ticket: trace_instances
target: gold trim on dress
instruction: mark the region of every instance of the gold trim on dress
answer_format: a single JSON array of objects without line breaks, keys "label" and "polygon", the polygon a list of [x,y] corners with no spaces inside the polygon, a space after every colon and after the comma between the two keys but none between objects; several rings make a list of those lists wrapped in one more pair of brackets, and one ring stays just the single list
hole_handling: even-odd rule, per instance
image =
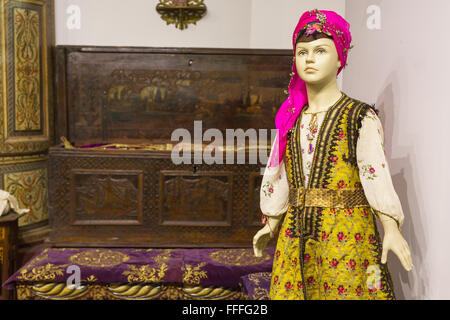
[{"label": "gold trim on dress", "polygon": [[306,189],[302,187],[298,188],[291,188],[289,191],[289,203],[294,206],[301,208],[308,207],[347,208],[362,206],[369,206],[369,204],[362,189],[343,189],[339,190],[329,189],[316,189],[318,188]]}]

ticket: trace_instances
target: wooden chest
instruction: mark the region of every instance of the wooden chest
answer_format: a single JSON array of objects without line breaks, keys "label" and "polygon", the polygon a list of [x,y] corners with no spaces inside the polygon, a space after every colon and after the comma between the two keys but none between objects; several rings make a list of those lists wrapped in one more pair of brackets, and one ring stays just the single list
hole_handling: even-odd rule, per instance
[{"label": "wooden chest", "polygon": [[[202,160],[194,162],[195,150],[188,153],[191,163],[175,164],[171,152],[178,142],[171,139],[173,132],[179,128],[191,134],[193,145],[202,145],[202,151],[210,142],[195,143],[195,122],[201,123],[201,134],[212,128],[222,132],[225,138],[227,129],[257,130],[273,128],[275,114],[286,96],[283,91],[287,88],[292,60],[290,50],[249,50],[73,47],[56,47],[56,76],[57,104],[55,137],[66,136],[75,149],[66,149],[56,140],[49,152],[49,189],[51,241],[56,246],[231,247],[250,247],[254,233],[260,228],[259,192],[264,162],[248,163],[249,156],[252,151],[248,143],[241,147],[245,156],[245,162],[241,164],[236,161],[238,144],[231,148],[235,160],[227,165],[225,150],[215,149],[224,154],[224,164],[208,164]],[[84,146],[103,143],[129,146],[116,149],[80,148]],[[267,158],[270,147],[270,136],[265,136],[268,148],[263,150]]]}]

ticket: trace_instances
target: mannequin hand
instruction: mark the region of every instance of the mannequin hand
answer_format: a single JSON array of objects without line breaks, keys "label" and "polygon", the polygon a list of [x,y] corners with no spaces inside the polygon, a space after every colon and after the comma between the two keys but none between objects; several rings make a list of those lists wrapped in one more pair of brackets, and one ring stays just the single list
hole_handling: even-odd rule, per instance
[{"label": "mannequin hand", "polygon": [[264,227],[257,232],[253,239],[253,243],[254,255],[257,257],[261,257],[264,249],[265,249],[270,239],[270,230],[268,225],[265,225]]},{"label": "mannequin hand", "polygon": [[253,239],[253,243],[254,255],[257,257],[261,257],[264,249],[265,249],[267,245],[270,240],[270,234],[271,230],[273,231],[277,230],[277,227],[281,219],[281,217],[268,217],[268,220],[266,225],[261,229],[257,232]]},{"label": "mannequin hand", "polygon": [[395,221],[389,218],[392,221],[384,220],[383,223],[385,233],[383,243],[383,248],[382,252],[381,263],[385,264],[387,260],[387,255],[389,250],[391,250],[396,254],[405,270],[411,271],[413,266],[409,247],[406,241],[403,237],[396,225]]}]

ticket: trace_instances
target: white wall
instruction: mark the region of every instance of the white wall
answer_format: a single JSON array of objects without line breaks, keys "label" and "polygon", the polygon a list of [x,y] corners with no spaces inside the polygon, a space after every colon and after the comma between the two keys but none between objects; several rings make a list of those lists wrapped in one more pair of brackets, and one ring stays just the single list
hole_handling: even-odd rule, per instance
[{"label": "white wall", "polygon": [[[191,25],[186,29],[182,31],[178,29],[173,25],[168,26],[156,11],[157,0],[56,0],[55,8],[56,22],[56,43],[67,45],[131,46],[186,47],[228,47],[232,46],[243,47],[247,46],[249,42],[249,12],[251,5],[251,1],[233,0],[212,0],[206,1],[208,9],[207,15],[195,25]],[[79,5],[81,11],[81,30],[67,30],[66,25],[67,16],[66,9],[71,4]]]},{"label": "white wall", "polygon": [[292,45],[291,41],[293,31],[302,13],[308,10],[316,9],[332,10],[345,17],[345,0],[324,0],[320,1],[316,0],[251,0],[251,7],[250,41],[249,48],[270,48],[291,49]]},{"label": "white wall", "polygon": [[[351,96],[369,103],[376,103],[382,114],[386,151],[395,188],[403,205],[405,216],[404,234],[412,250],[414,269],[409,273],[405,272],[392,252],[388,257],[398,298],[415,299],[450,299],[450,278],[449,274],[450,256],[449,236],[450,216],[445,204],[450,195],[449,190],[450,128],[448,120],[450,116],[449,82],[450,68],[450,43],[446,34],[450,0],[386,0],[347,0],[346,13],[350,24],[355,47],[351,52],[343,90]],[[366,27],[367,7],[375,4],[381,8],[381,30],[370,30]]]},{"label": "white wall", "polygon": [[[206,16],[193,25],[182,31],[171,25],[166,25],[155,9],[159,0],[55,0],[56,34],[56,45],[63,45],[133,46],[232,48],[258,48],[291,49],[291,35],[300,16],[304,11],[316,8],[329,8],[345,15],[345,0],[204,0],[208,10]],[[70,30],[65,26],[69,15],[65,12],[71,4],[79,6],[81,13],[81,30]]]},{"label": "white wall", "polygon": [[[151,47],[185,47],[291,49],[292,45],[291,40],[292,33],[302,13],[315,8],[335,11],[345,17],[345,0],[204,0],[207,7],[207,14],[195,25],[189,25],[187,29],[180,30],[171,25],[166,25],[155,9],[159,0],[55,0],[56,38],[56,45],[134,46]],[[70,15],[67,11],[71,4],[79,7],[81,20],[80,29],[68,29],[67,24]],[[342,87],[345,70],[338,77],[338,87]]]}]

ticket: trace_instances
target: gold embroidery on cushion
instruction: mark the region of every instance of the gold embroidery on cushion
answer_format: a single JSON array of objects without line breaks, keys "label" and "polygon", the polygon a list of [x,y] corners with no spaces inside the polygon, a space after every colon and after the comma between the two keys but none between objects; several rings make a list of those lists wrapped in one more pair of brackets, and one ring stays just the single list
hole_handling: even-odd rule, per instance
[{"label": "gold embroidery on cushion", "polygon": [[129,260],[129,256],[123,253],[118,251],[99,249],[91,249],[76,254],[70,257],[70,261],[71,261],[79,265],[94,267],[110,267],[118,265]]},{"label": "gold embroidery on cushion", "polygon": [[163,250],[163,252],[152,259],[156,262],[156,263],[161,264],[165,262],[170,259],[170,256],[172,249],[165,249],[167,250]]},{"label": "gold embroidery on cushion", "polygon": [[31,269],[32,270],[27,269],[23,269],[19,272],[22,274],[16,277],[20,280],[31,281],[54,280],[58,276],[63,276],[65,268],[69,264],[60,265],[56,265],[49,263],[48,264],[36,267]]},{"label": "gold embroidery on cushion", "polygon": [[160,269],[152,267],[149,265],[135,266],[137,265],[128,265],[128,269],[121,274],[128,276],[127,281],[131,283],[134,282],[160,282],[165,275],[168,268],[167,264],[163,263],[158,267]]},{"label": "gold embroidery on cushion", "polygon": [[208,278],[207,273],[205,270],[201,270],[201,268],[205,266],[206,264],[207,263],[203,262],[194,267],[193,266],[188,264],[184,265],[182,269],[183,273],[183,283],[190,284],[200,284],[200,280],[203,278]]},{"label": "gold embroidery on cushion", "polygon": [[225,249],[223,250],[216,251],[210,254],[211,259],[222,264],[241,266],[255,265],[260,264],[270,259],[270,255],[264,251],[262,257],[255,257],[252,249]]},{"label": "gold embroidery on cushion", "polygon": [[258,285],[260,284],[260,280],[270,281],[271,279],[271,273],[269,272],[261,272],[257,273],[249,274],[248,277],[249,280],[256,285]]},{"label": "gold embroidery on cushion", "polygon": [[271,278],[272,276],[270,272],[260,272],[258,273],[250,274],[249,273],[248,278],[255,286],[255,288],[253,294],[253,299],[256,300],[265,300],[269,299],[269,290],[265,288],[261,288],[260,285],[260,280],[264,280],[269,282],[270,284]]}]

